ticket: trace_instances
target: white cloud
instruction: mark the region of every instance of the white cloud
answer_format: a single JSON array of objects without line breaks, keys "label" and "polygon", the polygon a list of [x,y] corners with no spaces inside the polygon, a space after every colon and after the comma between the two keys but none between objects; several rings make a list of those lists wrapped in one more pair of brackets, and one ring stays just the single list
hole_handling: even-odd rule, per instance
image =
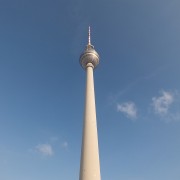
[{"label": "white cloud", "polygon": [[68,146],[68,142],[66,141],[62,143],[61,146],[63,148],[67,148]]},{"label": "white cloud", "polygon": [[163,120],[165,122],[175,122],[180,121],[180,115],[179,108],[177,108],[179,105],[180,99],[179,92],[177,91],[172,92],[164,91],[164,90],[160,92],[160,96],[152,98],[152,106],[155,114],[159,115],[162,121]]},{"label": "white cloud", "polygon": [[40,144],[36,146],[36,150],[40,153],[45,156],[52,156],[54,154],[52,146],[49,144]]},{"label": "white cloud", "polygon": [[166,91],[162,91],[160,96],[158,97],[153,97],[152,100],[152,105],[155,113],[161,116],[167,115],[170,107],[174,101],[174,95],[170,92]]},{"label": "white cloud", "polygon": [[117,111],[120,112],[124,113],[128,118],[135,119],[137,118],[137,110],[136,106],[134,102],[124,102],[126,103],[118,104],[117,105]]}]

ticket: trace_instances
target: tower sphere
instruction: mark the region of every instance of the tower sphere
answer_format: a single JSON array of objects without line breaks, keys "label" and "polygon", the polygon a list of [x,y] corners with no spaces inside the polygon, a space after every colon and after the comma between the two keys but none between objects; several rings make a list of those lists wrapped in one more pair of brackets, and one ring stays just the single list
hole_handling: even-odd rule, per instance
[{"label": "tower sphere", "polygon": [[80,63],[83,68],[86,69],[87,65],[87,64],[91,63],[93,66],[94,69],[99,63],[99,56],[97,52],[95,51],[94,47],[90,44],[88,44],[86,50],[81,54],[80,59]]}]

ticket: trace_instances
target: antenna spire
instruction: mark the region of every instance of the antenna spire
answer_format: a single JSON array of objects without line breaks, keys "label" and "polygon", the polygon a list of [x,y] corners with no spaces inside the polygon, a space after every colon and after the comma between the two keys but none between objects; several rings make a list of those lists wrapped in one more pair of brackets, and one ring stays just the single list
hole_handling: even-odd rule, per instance
[{"label": "antenna spire", "polygon": [[88,38],[88,45],[91,45],[91,36],[90,31],[90,27],[89,25]]}]

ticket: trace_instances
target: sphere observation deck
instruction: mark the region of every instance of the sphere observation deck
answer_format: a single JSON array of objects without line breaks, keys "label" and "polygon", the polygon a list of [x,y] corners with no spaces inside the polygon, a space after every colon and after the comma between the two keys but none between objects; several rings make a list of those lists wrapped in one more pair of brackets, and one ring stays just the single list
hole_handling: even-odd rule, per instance
[{"label": "sphere observation deck", "polygon": [[97,52],[95,50],[93,45],[91,45],[90,38],[90,26],[89,28],[88,38],[89,40],[88,45],[87,45],[85,50],[84,51],[81,55],[80,58],[80,62],[81,66],[85,69],[87,68],[87,64],[91,63],[93,66],[94,69],[99,63],[99,56]]}]

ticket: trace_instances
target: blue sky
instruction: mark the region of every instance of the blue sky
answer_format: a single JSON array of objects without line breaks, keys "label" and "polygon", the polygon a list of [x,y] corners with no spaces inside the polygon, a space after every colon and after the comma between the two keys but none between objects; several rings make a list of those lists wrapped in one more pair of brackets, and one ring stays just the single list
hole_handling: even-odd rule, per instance
[{"label": "blue sky", "polygon": [[91,25],[92,35],[92,43],[101,57],[99,66],[95,71],[95,84],[101,167],[102,180],[180,180],[180,85],[179,81],[180,73],[180,0],[119,0],[89,1],[79,0],[75,1],[55,0],[0,0],[0,180],[67,180],[78,179],[79,173],[82,127],[85,87],[85,73],[79,63],[79,57],[87,42],[87,36],[88,26]]}]

